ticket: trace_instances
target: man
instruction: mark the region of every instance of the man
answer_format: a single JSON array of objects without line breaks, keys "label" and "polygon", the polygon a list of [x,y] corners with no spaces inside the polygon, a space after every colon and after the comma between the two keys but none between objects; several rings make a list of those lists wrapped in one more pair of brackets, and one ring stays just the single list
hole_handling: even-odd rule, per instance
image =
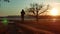
[{"label": "man", "polygon": [[22,9],[21,13],[21,17],[22,21],[24,21],[24,17],[25,13],[23,9]]}]

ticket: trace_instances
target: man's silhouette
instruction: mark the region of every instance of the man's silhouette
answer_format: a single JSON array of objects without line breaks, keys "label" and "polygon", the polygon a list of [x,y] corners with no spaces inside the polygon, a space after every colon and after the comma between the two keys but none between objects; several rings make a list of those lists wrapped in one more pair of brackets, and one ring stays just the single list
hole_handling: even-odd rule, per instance
[{"label": "man's silhouette", "polygon": [[24,21],[24,17],[25,13],[23,9],[22,9],[21,13],[21,17],[22,21]]}]

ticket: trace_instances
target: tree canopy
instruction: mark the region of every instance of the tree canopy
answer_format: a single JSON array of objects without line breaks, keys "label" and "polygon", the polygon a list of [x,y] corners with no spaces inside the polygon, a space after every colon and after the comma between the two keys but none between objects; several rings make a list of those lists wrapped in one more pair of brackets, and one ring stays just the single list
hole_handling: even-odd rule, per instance
[{"label": "tree canopy", "polygon": [[3,0],[6,2],[10,2],[10,0]]},{"label": "tree canopy", "polygon": [[27,10],[28,13],[29,11],[28,15],[31,11],[31,14],[38,15],[43,14],[41,13],[47,12],[48,8],[49,10],[49,5],[40,4],[34,3],[36,4],[30,4],[30,6]]},{"label": "tree canopy", "polygon": [[[5,2],[10,2],[10,0],[3,0]],[[0,1],[1,1],[1,0],[0,0]]]}]

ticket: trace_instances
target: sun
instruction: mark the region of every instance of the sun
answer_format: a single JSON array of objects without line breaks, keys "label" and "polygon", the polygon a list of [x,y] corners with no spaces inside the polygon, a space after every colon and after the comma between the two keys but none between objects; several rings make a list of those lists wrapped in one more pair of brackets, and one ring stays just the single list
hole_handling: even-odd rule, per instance
[{"label": "sun", "polygon": [[55,8],[54,8],[50,11],[50,15],[55,16],[59,15],[58,14],[58,10]]}]

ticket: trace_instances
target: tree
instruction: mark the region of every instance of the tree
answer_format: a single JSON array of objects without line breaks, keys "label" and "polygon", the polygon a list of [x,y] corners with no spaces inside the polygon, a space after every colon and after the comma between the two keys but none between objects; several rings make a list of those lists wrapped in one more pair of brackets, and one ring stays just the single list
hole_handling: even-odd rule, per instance
[{"label": "tree", "polygon": [[10,0],[3,0],[6,2],[10,2]]},{"label": "tree", "polygon": [[[3,0],[5,2],[10,2],[10,0]],[[0,1],[1,1],[1,0],[0,0]]]},{"label": "tree", "polygon": [[[10,0],[3,0],[4,2],[8,2],[9,4]],[[0,5],[1,8],[1,3]],[[1,2],[1,0],[0,1]]]},{"label": "tree", "polygon": [[[38,16],[43,13],[47,11],[49,9],[49,5],[45,5],[41,4],[40,5],[36,3],[34,4],[30,4],[30,8],[28,8],[28,12],[29,12],[33,13],[36,17],[37,22],[38,20]],[[43,10],[42,11],[42,9],[43,9]]]},{"label": "tree", "polygon": [[[49,9],[49,5],[47,5],[45,6],[45,5],[41,4],[40,5],[36,3],[36,4],[31,4],[31,7],[27,9],[29,9],[28,12],[32,12],[34,15],[37,15],[37,14],[39,15],[45,12]],[[42,9],[44,9],[43,11]],[[41,9],[42,11],[40,11]],[[44,8],[45,7],[45,8]],[[40,13],[39,12],[40,12]],[[39,14],[38,13],[39,13]]]}]

